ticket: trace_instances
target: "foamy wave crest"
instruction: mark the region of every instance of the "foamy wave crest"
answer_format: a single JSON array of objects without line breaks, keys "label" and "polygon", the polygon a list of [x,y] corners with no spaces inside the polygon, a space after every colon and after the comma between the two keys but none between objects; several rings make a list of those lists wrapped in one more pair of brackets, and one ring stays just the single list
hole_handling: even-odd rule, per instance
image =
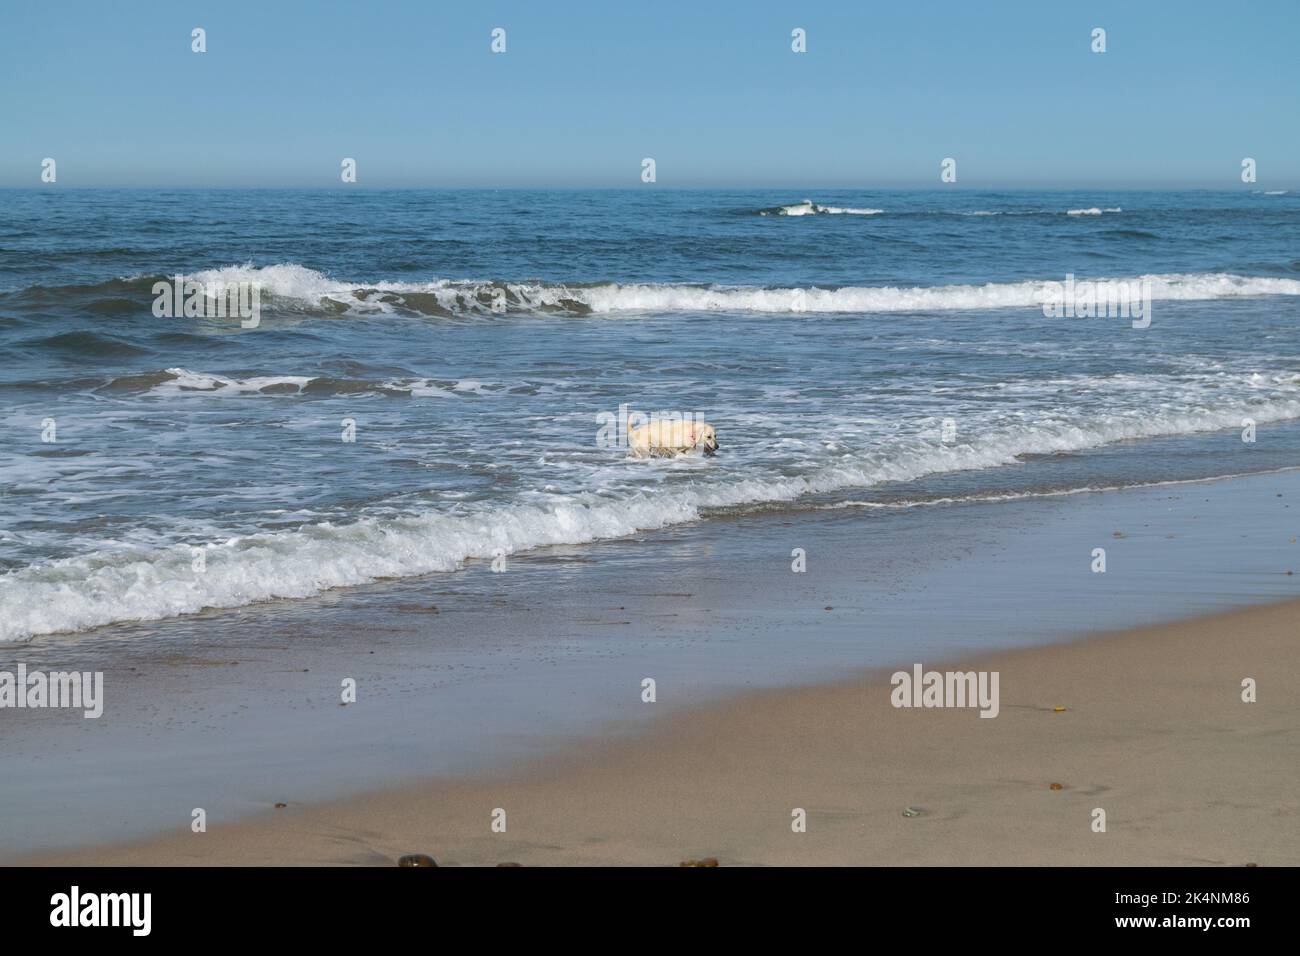
[{"label": "foamy wave crest", "polygon": [[313,379],[303,376],[268,376],[237,379],[209,373],[195,372],[182,368],[167,368],[164,374],[170,377],[153,386],[152,391],[162,394],[173,394],[183,392],[213,392],[222,390],[227,394],[250,394],[281,388],[299,391]]},{"label": "foamy wave crest", "polygon": [[1014,462],[1018,456],[1076,451],[1120,441],[1240,427],[1244,415],[1261,422],[1300,417],[1300,397],[1214,410],[1134,411],[1093,421],[1060,419],[1032,426],[992,430],[966,444],[945,445],[918,437],[868,449],[800,476],[771,475],[715,480],[707,475],[685,490],[663,489],[627,492],[620,498],[591,494],[512,503],[458,514],[423,510],[403,517],[362,517],[348,524],[324,523],[240,537],[204,546],[206,570],[195,573],[190,542],[164,551],[104,551],[12,571],[0,577],[0,641],[22,641],[47,633],[83,630],[112,623],[164,619],[212,608],[231,608],[274,599],[305,598],[328,589],[363,584],[382,579],[456,570],[466,561],[561,544],[581,544],[698,520],[710,509],[747,507],[947,472],[988,468]]},{"label": "foamy wave crest", "polygon": [[[331,311],[414,313],[424,315],[489,315],[504,312],[551,312],[583,315],[641,312],[877,313],[1038,307],[1059,293],[1054,280],[923,287],[772,288],[649,284],[556,285],[439,280],[425,283],[384,282],[367,285],[333,280],[299,265],[231,266],[194,275],[196,280],[212,283],[257,282],[270,300],[293,300],[319,307],[332,302]],[[1300,294],[1300,280],[1276,277],[1256,277],[1219,273],[1142,275],[1112,280],[1099,277],[1095,281],[1150,281],[1152,298],[1158,300],[1194,300]]]},{"label": "foamy wave crest", "polygon": [[803,202],[760,211],[760,215],[804,216],[809,215],[874,215],[882,213],[883,209],[826,206],[815,203],[811,200],[804,200]]},{"label": "foamy wave crest", "polygon": [[264,293],[281,297],[309,301],[325,298],[342,298],[348,296],[359,287],[354,284],[333,280],[321,273],[298,264],[289,263],[258,267],[250,264],[234,265],[194,273],[186,277],[205,285],[208,295],[220,295],[242,283],[256,283]]},{"label": "foamy wave crest", "polygon": [[1066,215],[1075,216],[1099,216],[1105,213],[1118,213],[1122,212],[1122,208],[1117,207],[1104,209],[1095,207],[1089,208],[1068,210]]},{"label": "foamy wave crest", "polygon": [[235,378],[219,374],[174,367],[161,371],[123,376],[111,380],[100,390],[114,392],[135,391],[157,396],[214,395],[228,396],[269,395],[273,396],[300,395],[380,394],[419,397],[452,397],[488,394],[501,386],[474,380],[437,380],[426,378],[393,378],[381,380],[287,375]]}]

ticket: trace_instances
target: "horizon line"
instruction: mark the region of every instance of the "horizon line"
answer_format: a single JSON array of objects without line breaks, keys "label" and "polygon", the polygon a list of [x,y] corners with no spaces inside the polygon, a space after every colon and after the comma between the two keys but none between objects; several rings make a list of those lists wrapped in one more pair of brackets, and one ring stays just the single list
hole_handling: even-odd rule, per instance
[{"label": "horizon line", "polygon": [[980,185],[949,184],[929,185],[903,185],[782,184],[738,186],[642,184],[634,185],[576,185],[392,184],[357,183],[321,184],[124,184],[102,183],[70,184],[55,183],[15,184],[0,183],[0,190],[15,191],[100,190],[213,190],[247,191],[268,190],[337,191],[393,191],[410,190],[433,191],[554,191],[559,192],[592,191],[614,192],[693,191],[723,192],[828,190],[936,192],[1025,192],[1103,190],[1114,192],[1226,192],[1254,194],[1297,191],[1300,185],[1280,185],[1267,189],[1258,183],[1235,186],[1106,184]]}]

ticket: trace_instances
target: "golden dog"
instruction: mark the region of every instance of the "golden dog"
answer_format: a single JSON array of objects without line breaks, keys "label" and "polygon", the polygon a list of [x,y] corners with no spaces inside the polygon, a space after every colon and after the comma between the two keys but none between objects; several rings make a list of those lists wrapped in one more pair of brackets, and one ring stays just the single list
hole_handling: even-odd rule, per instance
[{"label": "golden dog", "polygon": [[693,421],[669,420],[654,422],[629,430],[628,441],[632,454],[637,457],[668,456],[686,453],[698,448],[706,455],[713,455],[718,447],[715,428],[705,423]]}]

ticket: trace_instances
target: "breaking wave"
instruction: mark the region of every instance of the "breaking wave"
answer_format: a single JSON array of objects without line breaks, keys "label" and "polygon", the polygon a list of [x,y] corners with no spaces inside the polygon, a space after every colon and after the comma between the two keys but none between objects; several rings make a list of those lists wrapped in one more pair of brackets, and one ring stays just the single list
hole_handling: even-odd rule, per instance
[{"label": "breaking wave", "polygon": [[760,215],[800,216],[813,215],[876,215],[885,211],[881,209],[826,206],[815,203],[811,200],[807,199],[799,203],[760,210]]},{"label": "breaking wave", "polygon": [[[586,315],[636,312],[878,313],[1039,307],[1053,292],[1052,280],[924,287],[856,286],[821,288],[653,284],[577,284],[509,283],[440,280],[422,283],[381,282],[372,284],[338,281],[296,264],[257,267],[246,264],[198,273],[193,277],[219,293],[230,283],[256,282],[272,300],[287,300],[333,311],[402,312],[435,315],[491,314],[505,312],[550,312]],[[1128,280],[1150,280],[1153,300],[1198,300],[1271,295],[1300,295],[1300,279],[1214,273],[1130,276]]]},{"label": "breaking wave", "polygon": [[[1237,428],[1245,414],[1260,422],[1300,417],[1300,397],[1221,408],[1116,414],[993,430],[968,443],[947,445],[917,438],[876,446],[799,475],[772,474],[698,481],[684,489],[664,487],[607,494],[558,495],[449,511],[421,510],[402,516],[363,516],[349,523],[323,522],[207,543],[190,541],[165,550],[106,550],[19,569],[0,576],[0,641],[25,641],[36,635],[82,630],[118,622],[159,620],[213,608],[232,608],[275,599],[303,598],[334,588],[457,569],[467,561],[554,545],[582,544],[707,518],[711,509],[741,509],[940,473],[989,468],[1014,462],[1018,456],[1083,450],[1119,441]],[[193,548],[203,548],[205,570],[195,572]]]}]

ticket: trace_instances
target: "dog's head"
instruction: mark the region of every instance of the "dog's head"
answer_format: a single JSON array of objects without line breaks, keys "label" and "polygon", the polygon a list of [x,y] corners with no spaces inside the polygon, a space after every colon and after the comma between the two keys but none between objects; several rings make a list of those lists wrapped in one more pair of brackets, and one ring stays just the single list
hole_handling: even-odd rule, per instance
[{"label": "dog's head", "polygon": [[701,448],[706,455],[711,455],[715,453],[719,446],[717,441],[716,432],[713,426],[709,425],[703,425],[700,430],[697,440],[697,447]]}]

